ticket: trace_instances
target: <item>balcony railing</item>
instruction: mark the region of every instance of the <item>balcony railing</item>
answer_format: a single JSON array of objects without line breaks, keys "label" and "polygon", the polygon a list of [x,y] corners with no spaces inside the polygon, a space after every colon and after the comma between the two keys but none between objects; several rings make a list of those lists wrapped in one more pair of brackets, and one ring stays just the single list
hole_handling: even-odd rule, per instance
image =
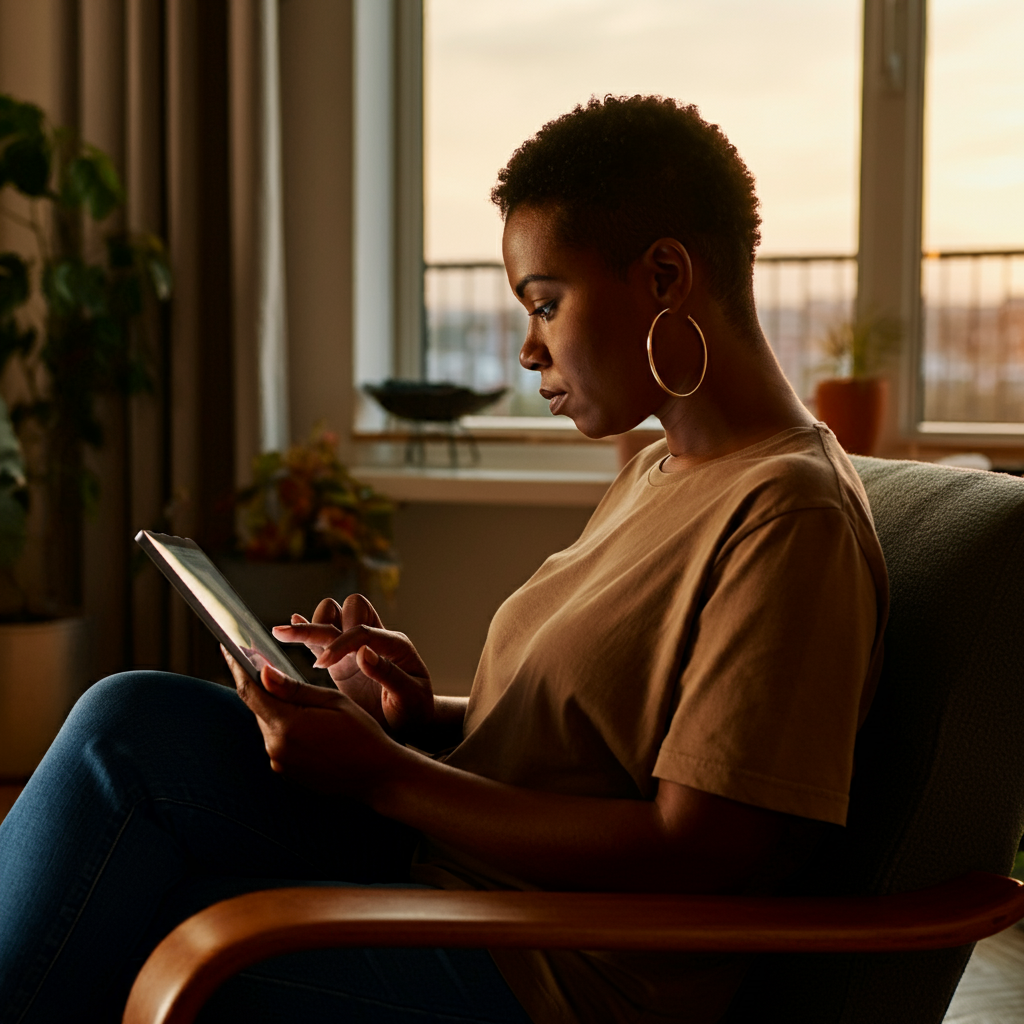
[{"label": "balcony railing", "polygon": [[923,420],[935,423],[1024,423],[1024,250],[968,252],[938,252],[925,254],[922,267],[922,295],[925,314],[922,344]]},{"label": "balcony railing", "polygon": [[[926,253],[922,268],[923,335],[921,348],[922,410],[925,421],[1024,422],[1024,250],[997,251]],[[509,290],[503,266],[498,262],[428,263],[425,274],[427,322],[426,368],[428,379],[452,381],[480,389],[506,385],[510,391],[489,413],[507,416],[546,415],[546,403],[537,395],[537,376],[519,367],[518,354],[526,328],[526,314]],[[759,320],[788,378],[804,399],[810,401],[817,381],[828,372],[821,343],[829,327],[853,314],[857,283],[856,257],[851,255],[760,256],[755,265],[754,288]]]}]

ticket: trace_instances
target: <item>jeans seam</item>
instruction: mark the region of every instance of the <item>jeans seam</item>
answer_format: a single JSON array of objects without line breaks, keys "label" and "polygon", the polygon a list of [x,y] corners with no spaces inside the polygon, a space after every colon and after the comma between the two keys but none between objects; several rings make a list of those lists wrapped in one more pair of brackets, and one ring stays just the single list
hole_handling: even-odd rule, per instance
[{"label": "jeans seam", "polygon": [[136,802],[132,810],[147,799],[154,803],[170,803],[207,812],[218,816],[256,835],[285,852],[295,856],[308,865],[309,859],[258,829],[228,813],[209,807],[194,801],[171,797],[148,797]]},{"label": "jeans seam", "polygon": [[[217,815],[249,831],[285,851],[294,854],[288,847],[260,831],[230,815],[195,802],[171,797],[151,797],[145,796],[135,801],[124,820],[95,875],[89,888],[79,908],[32,994],[14,1024],[20,1024],[33,1005],[48,977],[74,932],[122,836],[139,805],[147,801],[154,803],[165,802],[200,810]],[[300,853],[300,860],[306,860]]]},{"label": "jeans seam", "polygon": [[106,856],[95,875],[87,893],[79,909],[59,946],[52,957],[38,984],[18,1018],[16,1024],[20,1024],[30,1010],[50,973],[71,937],[95,890],[112,856],[140,801],[137,801],[130,810],[109,849]]}]

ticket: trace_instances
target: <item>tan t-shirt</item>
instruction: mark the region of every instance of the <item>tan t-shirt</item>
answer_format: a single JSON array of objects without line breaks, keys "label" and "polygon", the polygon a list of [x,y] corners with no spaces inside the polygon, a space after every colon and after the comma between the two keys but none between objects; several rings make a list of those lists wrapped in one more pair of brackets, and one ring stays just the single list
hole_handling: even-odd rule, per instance
[{"label": "tan t-shirt", "polygon": [[[845,823],[855,735],[870,703],[878,676],[888,596],[885,567],[860,479],[826,426],[790,429],[741,451],[680,473],[661,472],[668,449],[663,440],[642,451],[615,480],[576,544],[550,557],[532,578],[500,607],[491,624],[467,709],[463,742],[445,759],[455,767],[513,785],[581,796],[653,800],[661,778],[761,807],[839,825]],[[742,960],[718,956],[498,950],[492,956],[520,1001],[538,1024],[607,1021],[713,1021],[723,1012],[742,971]],[[532,888],[526,883],[427,839],[421,845],[413,877],[446,888]]]}]

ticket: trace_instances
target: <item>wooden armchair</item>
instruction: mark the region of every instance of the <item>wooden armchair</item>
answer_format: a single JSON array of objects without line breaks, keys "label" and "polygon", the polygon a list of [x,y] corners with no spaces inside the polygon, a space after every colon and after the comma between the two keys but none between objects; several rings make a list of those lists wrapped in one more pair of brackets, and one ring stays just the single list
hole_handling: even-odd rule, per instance
[{"label": "wooden armchair", "polygon": [[186,1024],[222,981],[252,963],[287,952],[330,946],[450,946],[731,951],[760,953],[726,1017],[730,1022],[784,1019],[790,1024],[939,1024],[976,940],[1024,918],[1024,887],[1007,877],[1024,828],[1024,661],[1020,649],[1020,625],[1024,620],[1024,482],[996,475],[858,457],[891,576],[892,604],[884,675],[872,712],[859,738],[848,828],[836,832],[797,890],[771,898],[566,893],[452,892],[421,890],[282,889],[249,894],[213,906],[180,925],[153,953],[136,980],[123,1019],[130,1024]]}]

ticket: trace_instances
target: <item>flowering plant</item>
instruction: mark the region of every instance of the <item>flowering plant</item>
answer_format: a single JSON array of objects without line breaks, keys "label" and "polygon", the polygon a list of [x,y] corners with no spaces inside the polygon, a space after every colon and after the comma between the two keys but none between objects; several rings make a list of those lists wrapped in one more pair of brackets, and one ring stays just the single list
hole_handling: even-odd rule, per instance
[{"label": "flowering plant", "polygon": [[396,507],[390,500],[351,477],[336,455],[338,436],[322,427],[316,428],[305,443],[292,446],[285,452],[266,452],[254,457],[252,484],[235,495],[237,547],[247,559],[258,561],[354,560],[361,572],[374,577],[388,594],[397,587],[399,567],[392,544],[392,517]]}]

